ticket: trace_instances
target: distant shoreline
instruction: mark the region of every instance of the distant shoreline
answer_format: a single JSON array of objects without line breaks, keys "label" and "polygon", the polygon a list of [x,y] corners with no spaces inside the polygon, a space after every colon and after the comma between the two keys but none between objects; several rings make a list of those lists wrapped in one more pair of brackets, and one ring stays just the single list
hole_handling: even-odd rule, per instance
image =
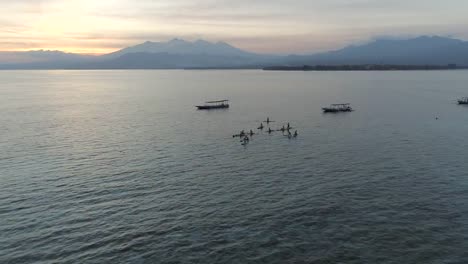
[{"label": "distant shoreline", "polygon": [[83,71],[92,70],[102,70],[106,71],[117,70],[197,70],[201,71],[206,70],[252,70],[275,71],[423,71],[446,70],[467,70],[468,66],[448,65],[319,65],[313,66],[305,65],[303,66],[270,66],[266,67],[262,66],[250,66],[228,67],[169,67],[165,68],[159,67],[100,67],[92,67],[88,68],[82,67],[68,67],[46,68],[0,68],[0,71],[39,71],[62,70],[70,70],[74,71],[85,70]]},{"label": "distant shoreline", "polygon": [[301,66],[276,66],[264,67],[263,70],[268,71],[402,71],[425,70],[453,70],[468,69],[468,66],[461,66],[455,65],[449,64],[451,65],[321,65],[311,66],[307,65]]}]

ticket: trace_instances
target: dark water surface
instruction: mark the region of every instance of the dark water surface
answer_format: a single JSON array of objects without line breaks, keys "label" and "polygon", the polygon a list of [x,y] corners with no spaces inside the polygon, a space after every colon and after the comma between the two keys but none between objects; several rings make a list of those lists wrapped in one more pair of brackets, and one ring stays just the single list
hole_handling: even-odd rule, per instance
[{"label": "dark water surface", "polygon": [[[468,263],[468,107],[455,105],[454,98],[468,95],[468,71],[412,72],[273,72],[251,71],[1,71],[0,80],[0,263]],[[276,120],[272,127],[277,128],[289,121],[299,131],[299,138],[290,140],[279,133],[256,135],[246,148],[230,136],[242,129],[255,129],[267,117]],[[196,111],[194,105],[206,100],[230,98],[233,107],[225,111]],[[337,102],[351,102],[357,111],[345,114],[321,114],[320,107]]]}]

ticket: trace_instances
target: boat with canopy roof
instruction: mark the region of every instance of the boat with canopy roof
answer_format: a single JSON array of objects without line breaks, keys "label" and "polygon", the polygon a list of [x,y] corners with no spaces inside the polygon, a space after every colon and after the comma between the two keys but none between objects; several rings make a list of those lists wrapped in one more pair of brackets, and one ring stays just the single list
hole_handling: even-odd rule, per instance
[{"label": "boat with canopy roof", "polygon": [[330,113],[345,112],[349,112],[353,111],[353,110],[348,102],[344,104],[332,104],[328,107],[326,107],[322,108],[323,112],[326,113]]},{"label": "boat with canopy roof", "polygon": [[211,101],[205,102],[205,105],[195,106],[199,109],[197,110],[205,110],[220,109],[224,109],[229,108],[229,100],[219,100],[215,101]]},{"label": "boat with canopy roof", "polygon": [[458,102],[458,104],[463,105],[468,105],[468,97],[464,97],[462,98],[457,100]]}]

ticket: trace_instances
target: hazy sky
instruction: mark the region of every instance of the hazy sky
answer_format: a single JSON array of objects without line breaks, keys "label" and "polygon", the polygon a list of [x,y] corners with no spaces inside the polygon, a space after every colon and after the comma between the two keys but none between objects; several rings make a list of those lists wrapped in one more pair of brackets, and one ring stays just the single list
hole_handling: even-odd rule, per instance
[{"label": "hazy sky", "polygon": [[155,41],[164,41],[176,37],[191,40],[201,38],[212,41],[222,40],[244,49],[252,51],[270,53],[302,53],[326,50],[383,36],[414,36],[424,34],[450,36],[468,39],[468,0],[0,0],[0,50],[58,49],[70,52],[93,53],[101,53],[108,52],[148,40]]}]

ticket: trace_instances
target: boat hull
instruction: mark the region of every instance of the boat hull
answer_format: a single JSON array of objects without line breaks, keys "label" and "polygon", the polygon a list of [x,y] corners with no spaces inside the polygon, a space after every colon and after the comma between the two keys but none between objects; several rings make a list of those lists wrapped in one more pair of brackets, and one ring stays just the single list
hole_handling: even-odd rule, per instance
[{"label": "boat hull", "polygon": [[229,105],[215,105],[213,106],[206,105],[202,106],[196,106],[198,110],[208,110],[221,109],[225,109],[229,108]]},{"label": "boat hull", "polygon": [[323,112],[326,113],[331,113],[346,112],[351,112],[354,110],[350,109],[340,109],[326,108],[322,108]]}]

